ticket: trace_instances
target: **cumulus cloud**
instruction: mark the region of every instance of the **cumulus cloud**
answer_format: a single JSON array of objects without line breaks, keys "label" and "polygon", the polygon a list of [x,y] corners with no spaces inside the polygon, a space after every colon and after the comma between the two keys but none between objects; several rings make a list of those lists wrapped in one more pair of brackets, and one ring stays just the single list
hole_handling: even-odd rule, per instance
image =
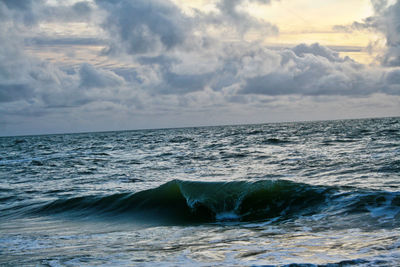
[{"label": "cumulus cloud", "polygon": [[[230,19],[241,24],[233,25],[240,30],[241,25],[246,29],[270,24],[255,19],[239,9],[244,0],[227,1],[223,0],[215,3],[221,14],[200,14],[190,17],[182,13],[178,7],[167,1],[136,1],[118,0],[114,1],[98,0],[96,3],[109,14],[101,26],[114,38],[107,52],[126,53],[135,56],[131,59],[142,65],[135,68],[135,86],[152,94],[171,94],[182,95],[204,90],[210,88],[215,91],[226,93],[229,99],[239,99],[233,95],[253,94],[274,96],[291,94],[304,95],[340,95],[363,96],[382,91],[381,80],[375,70],[369,69],[347,58],[340,57],[338,53],[318,44],[307,45],[301,44],[291,49],[281,50],[270,50],[259,44],[237,45],[227,42],[217,42],[210,48],[200,47],[194,52],[185,50],[184,44],[194,36],[196,21],[203,23],[230,23]],[[198,65],[208,65],[208,71],[188,71],[194,57]],[[208,56],[200,59],[193,55],[202,53]],[[270,1],[254,1],[260,4],[269,4]],[[215,20],[204,20],[205,15]]]},{"label": "cumulus cloud", "polygon": [[[218,41],[208,35],[208,29],[212,27],[222,34],[228,31],[239,33],[239,38],[248,31],[252,29],[256,29],[261,32],[262,36],[276,35],[279,31],[278,27],[266,21],[257,19],[249,14],[241,10],[241,5],[246,1],[242,0],[221,0],[216,3],[216,7],[219,12],[204,13],[197,10],[194,16],[189,16],[183,13],[181,9],[173,3],[169,1],[151,0],[129,1],[131,0],[97,0],[96,3],[106,14],[106,18],[101,25],[104,30],[110,35],[110,42],[108,48],[103,51],[107,54],[117,54],[124,52],[133,55],[141,55],[146,54],[155,56],[161,52],[165,53],[175,49],[186,50],[194,50],[214,47]],[[270,0],[251,0],[249,1],[262,4],[269,4]]]},{"label": "cumulus cloud", "polygon": [[352,31],[353,30],[371,30],[380,32],[385,36],[386,48],[383,54],[379,58],[382,64],[382,65],[390,67],[400,67],[400,1],[398,0],[392,4],[387,0],[371,0],[371,3],[374,9],[374,15],[365,19],[361,22],[357,21],[348,26],[344,26],[340,25],[335,27],[336,30]]},{"label": "cumulus cloud", "polygon": [[317,43],[313,43],[315,44],[308,45],[304,44],[300,44],[294,47],[292,50],[298,57],[305,57],[307,54],[321,57],[326,59],[331,62],[339,62],[350,61],[349,57],[345,58],[341,58],[338,53],[332,50]]},{"label": "cumulus cloud", "polygon": [[150,53],[156,50],[162,49],[169,50],[181,45],[188,37],[190,33],[191,21],[182,13],[180,9],[168,1],[146,0],[135,1],[121,0],[110,1],[104,0],[97,0],[96,3],[107,12],[107,17],[102,26],[110,35],[112,41],[106,53],[117,53],[121,50],[131,54],[137,54]]},{"label": "cumulus cloud", "polygon": [[246,94],[285,95],[289,94],[306,95],[346,95],[357,96],[368,95],[380,91],[379,84],[379,72],[359,64],[348,58],[342,58],[335,52],[318,44],[308,45],[302,44],[290,49],[278,52],[280,59],[279,65],[274,69],[265,73],[259,74],[253,77],[246,78],[244,85],[239,91],[239,93]]},{"label": "cumulus cloud", "polygon": [[[74,69],[66,70],[54,64],[27,54],[24,47],[26,32],[35,30],[36,23],[46,21],[57,18],[64,21],[73,11],[78,21],[91,10],[87,2],[79,2],[62,10],[62,6],[49,6],[43,1],[1,1],[0,6],[0,11],[10,16],[0,18],[0,75],[0,101],[2,105],[0,111],[9,114],[23,114],[26,110],[26,115],[36,115],[50,112],[49,108],[77,107],[106,96],[105,89],[124,85],[124,80],[112,71],[104,70],[99,70],[89,64],[83,64]],[[66,16],[61,16],[56,12],[61,12]],[[93,91],[97,89],[103,89],[103,91]],[[70,16],[69,20],[74,20]]]},{"label": "cumulus cloud", "polygon": [[[250,29],[254,28],[262,31],[263,34],[277,34],[279,31],[278,27],[265,21],[260,20],[255,18],[247,13],[241,10],[241,4],[243,4],[244,0],[220,0],[216,6],[220,12],[220,16],[211,16],[212,20],[216,23],[220,25],[235,25],[235,29],[242,34],[246,33]],[[252,2],[260,4],[270,4],[271,0],[251,0],[248,2]]]},{"label": "cumulus cloud", "polygon": [[386,35],[386,39],[387,50],[383,58],[383,64],[389,66],[400,66],[400,1],[398,0],[396,3],[379,12],[376,24],[376,27]]}]

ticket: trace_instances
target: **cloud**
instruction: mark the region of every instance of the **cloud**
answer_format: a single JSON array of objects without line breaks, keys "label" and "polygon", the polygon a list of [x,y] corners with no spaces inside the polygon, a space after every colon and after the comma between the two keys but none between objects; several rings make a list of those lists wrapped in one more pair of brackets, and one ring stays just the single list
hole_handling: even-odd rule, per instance
[{"label": "cloud", "polygon": [[354,22],[350,25],[345,26],[341,25],[335,26],[334,29],[341,31],[364,30],[370,30],[379,32],[383,34],[386,40],[385,46],[386,47],[382,55],[378,57],[383,66],[392,67],[400,67],[400,0],[396,0],[393,4],[386,0],[371,0],[371,3],[374,9],[374,15],[366,18],[361,22]]},{"label": "cloud", "polygon": [[[9,0],[0,0],[0,21],[10,21],[14,20],[18,21],[22,21],[25,25],[36,24],[36,19],[35,12],[33,9],[33,5],[34,1],[30,0],[15,0],[17,1]],[[43,1],[37,0],[39,5],[43,3]]]},{"label": "cloud", "polygon": [[158,89],[159,92],[169,94],[167,93],[178,94],[184,94],[193,92],[203,90],[207,84],[211,76],[211,73],[201,74],[179,74],[171,72],[164,72],[163,75],[163,81],[166,83],[161,84]]},{"label": "cloud", "polygon": [[386,40],[387,50],[384,56],[383,61],[384,65],[391,66],[400,66],[400,1],[398,0],[396,3],[390,6],[386,9],[382,11],[381,15],[378,21],[378,29],[382,31],[386,35]]},{"label": "cloud", "polygon": [[[175,4],[166,0],[100,0],[70,4],[41,1],[0,1],[0,114],[2,126],[18,122],[24,124],[31,120],[36,122],[45,121],[61,124],[61,120],[79,121],[82,128],[86,126],[86,122],[97,129],[102,125],[111,125],[117,121],[126,128],[168,126],[169,121],[181,120],[191,125],[245,122],[254,115],[261,122],[263,112],[278,114],[281,110],[289,120],[291,112],[305,109],[309,115],[313,108],[303,109],[305,105],[322,107],[324,102],[331,107],[345,104],[348,109],[357,101],[364,101],[363,108],[367,111],[369,100],[377,106],[390,99],[390,106],[381,110],[394,110],[400,94],[400,73],[396,61],[396,28],[384,19],[384,14],[393,21],[399,16],[393,6],[385,5],[384,1],[376,2],[376,16],[354,26],[360,28],[378,30],[386,33],[388,46],[382,66],[368,66],[360,64],[347,57],[342,57],[338,51],[354,51],[351,47],[337,47],[332,49],[319,44],[302,44],[289,48],[267,48],[262,41],[264,37],[279,33],[279,29],[266,21],[257,19],[241,7],[249,3],[267,5],[271,2],[267,0],[217,0],[213,11],[198,11],[185,13]],[[84,36],[74,31],[58,34],[51,31],[46,33],[40,26],[49,22],[59,26],[74,21],[96,35]],[[85,51],[103,46],[104,50],[96,57],[86,57]],[[46,58],[67,46],[73,53],[64,53],[51,61]],[[260,38],[250,42],[246,36],[250,32],[256,32]]]},{"label": "cloud", "polygon": [[386,93],[392,95],[400,95],[400,69],[395,69],[386,73],[384,79],[385,79],[384,84],[385,84],[385,88],[384,88]]},{"label": "cloud", "polygon": [[317,43],[313,43],[315,44],[308,45],[304,44],[300,44],[294,47],[292,50],[298,57],[303,57],[307,55],[307,54],[321,57],[326,58],[328,61],[333,62],[343,62],[347,60],[349,60],[349,58],[341,58],[338,53],[332,50]]},{"label": "cloud", "polygon": [[[252,56],[237,56],[228,60],[223,68],[225,70],[231,67],[231,79],[232,83],[227,85],[236,88],[238,94],[249,94],[275,96],[282,95],[298,95],[315,96],[334,95],[363,96],[372,94],[381,90],[379,86],[380,78],[380,72],[374,69],[370,69],[347,58],[342,58],[335,52],[318,44],[309,45],[301,44],[291,49],[285,49],[276,51],[272,51],[267,49],[258,49],[250,48],[245,54]],[[232,69],[235,65],[239,66]],[[242,47],[240,51],[244,51]]]},{"label": "cloud", "polygon": [[[229,32],[238,33],[238,38],[243,38],[244,34],[251,30],[260,31],[262,38],[279,33],[278,27],[264,20],[260,20],[241,10],[240,6],[246,1],[242,0],[221,0],[216,3],[216,7],[219,12],[211,12],[207,13],[196,10],[192,16],[186,14],[175,4],[167,0],[142,0],[138,1],[120,0],[97,0],[96,4],[105,12],[106,18],[100,26],[109,34],[110,39],[109,47],[103,51],[107,55],[117,55],[121,53],[127,53],[131,55],[139,55],[156,56],[160,53],[167,53],[176,49],[186,51],[211,48],[219,42],[208,33],[210,29],[218,32],[217,36]],[[250,0],[250,2],[261,4],[269,4],[270,0]]]},{"label": "cloud", "polygon": [[375,11],[375,15],[371,17],[366,18],[363,23],[353,23],[360,28],[363,27],[368,29],[372,29],[382,33],[386,39],[386,49],[384,53],[380,59],[383,65],[392,67],[396,66],[400,66],[400,1],[398,0],[393,4],[389,4],[389,1],[383,0],[371,0]]},{"label": "cloud", "polygon": [[92,65],[86,63],[81,66],[79,71],[80,81],[80,87],[85,88],[96,88],[115,87],[120,86],[124,84],[124,80],[118,75],[111,71],[103,70],[99,70],[95,69]]},{"label": "cloud", "polygon": [[8,8],[13,9],[17,9],[26,10],[30,8],[32,4],[32,1],[30,0],[2,0],[1,2],[5,4]]},{"label": "cloud", "polygon": [[[109,36],[109,45],[103,52],[109,56],[118,56],[127,54],[132,56],[132,61],[141,64],[134,69],[134,75],[129,75],[125,72],[125,76],[134,77],[135,88],[140,88],[152,94],[176,94],[181,95],[203,90],[211,85],[215,88],[222,84],[217,71],[209,72],[221,63],[215,62],[220,59],[224,62],[223,55],[227,44],[209,36],[208,31],[210,27],[217,27],[222,34],[229,29],[239,34],[239,38],[250,29],[261,30],[264,36],[277,33],[279,29],[267,22],[259,20],[240,10],[243,0],[228,1],[222,0],[216,3],[219,13],[212,12],[208,13],[203,13],[197,10],[192,16],[182,13],[181,9],[170,1],[159,1],[97,0],[96,4],[105,12],[106,16],[101,26]],[[251,0],[250,2],[261,4],[270,4],[268,0]],[[201,65],[204,70],[198,70]]]},{"label": "cloud", "polygon": [[107,12],[107,17],[102,26],[110,35],[112,41],[106,53],[118,53],[122,50],[130,54],[140,54],[149,53],[161,49],[170,50],[182,44],[186,39],[190,33],[191,21],[182,13],[180,9],[168,1],[146,0],[133,1],[121,0],[110,1],[104,0],[97,0],[96,3]]},{"label": "cloud", "polygon": [[78,2],[72,5],[64,5],[60,4],[56,5],[49,5],[43,0],[0,0],[0,20],[10,20],[16,25],[21,22],[24,26],[31,27],[36,25],[40,22],[47,21],[47,22],[56,21],[61,21],[65,22],[70,21],[88,21],[92,12],[92,8],[88,1],[84,1]]},{"label": "cloud", "polygon": [[[98,69],[87,63],[66,69],[42,59],[36,58],[25,52],[25,44],[35,45],[32,39],[26,38],[27,32],[35,34],[37,24],[27,25],[27,15],[35,23],[57,19],[64,22],[73,12],[77,21],[82,20],[81,16],[86,16],[91,10],[87,2],[79,2],[70,6],[50,6],[42,1],[1,1],[0,6],[0,11],[9,15],[0,19],[0,101],[1,105],[0,112],[10,114],[22,114],[39,116],[54,111],[55,108],[78,107],[102,99],[112,99],[114,87],[123,87],[124,79],[111,71]],[[53,38],[49,43],[55,44],[76,43],[83,43],[81,40],[70,39],[63,37],[59,39]],[[82,40],[91,43],[92,39]],[[67,19],[72,22],[73,17]]]},{"label": "cloud", "polygon": [[104,40],[98,38],[84,37],[59,37],[39,36],[41,37],[26,38],[24,42],[27,45],[29,45],[33,47],[42,46],[73,46],[77,45],[82,46],[100,46],[105,44]]},{"label": "cloud", "polygon": [[7,83],[4,83],[0,84],[0,102],[10,102],[26,98],[27,96],[28,98],[32,97],[32,89],[26,84],[20,84],[16,83],[12,84],[13,83],[5,84]]},{"label": "cloud", "polygon": [[[216,6],[220,12],[219,16],[217,15],[211,16],[212,20],[214,23],[227,26],[234,25],[236,30],[241,34],[245,33],[251,29],[256,29],[261,30],[263,34],[267,34],[268,35],[272,34],[276,35],[279,31],[278,27],[267,22],[262,20],[257,19],[245,12],[240,9],[241,4],[243,4],[244,0],[220,0]],[[248,2],[251,2],[265,5],[270,4],[271,0],[251,0]]]}]

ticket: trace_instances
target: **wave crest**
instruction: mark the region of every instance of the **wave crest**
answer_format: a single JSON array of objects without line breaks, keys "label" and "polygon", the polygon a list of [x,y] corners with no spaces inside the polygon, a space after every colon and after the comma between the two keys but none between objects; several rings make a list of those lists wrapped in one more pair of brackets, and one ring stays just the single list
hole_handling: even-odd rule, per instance
[{"label": "wave crest", "polygon": [[137,220],[154,220],[159,222],[182,223],[196,223],[232,220],[239,221],[248,221],[263,220],[276,217],[289,218],[298,214],[315,213],[318,205],[323,202],[326,197],[327,188],[314,186],[282,180],[271,181],[271,180],[252,182],[239,181],[231,182],[197,182],[174,180],[155,188],[135,193],[116,194],[104,197],[96,196],[90,196],[56,200],[41,207],[38,211],[52,214],[64,212],[73,212],[84,215],[95,213],[96,215],[131,216]]}]

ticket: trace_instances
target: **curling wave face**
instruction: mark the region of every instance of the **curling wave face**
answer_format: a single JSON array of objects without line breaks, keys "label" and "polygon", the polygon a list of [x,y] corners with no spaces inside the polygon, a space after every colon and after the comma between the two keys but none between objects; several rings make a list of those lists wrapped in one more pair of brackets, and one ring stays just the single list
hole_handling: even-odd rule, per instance
[{"label": "curling wave face", "polygon": [[119,217],[128,218],[138,221],[156,222],[160,224],[182,224],[222,222],[228,221],[247,222],[275,220],[289,220],[304,216],[311,216],[317,214],[366,214],[370,217],[379,217],[379,213],[390,214],[394,225],[400,214],[400,194],[396,192],[370,191],[352,188],[345,188],[311,185],[284,180],[265,180],[254,182],[239,181],[229,182],[201,182],[174,180],[155,188],[134,193],[125,193],[106,196],[89,196],[56,200],[42,205],[34,210],[35,213],[57,214],[72,213],[76,216],[89,216],[93,215],[114,218]]}]

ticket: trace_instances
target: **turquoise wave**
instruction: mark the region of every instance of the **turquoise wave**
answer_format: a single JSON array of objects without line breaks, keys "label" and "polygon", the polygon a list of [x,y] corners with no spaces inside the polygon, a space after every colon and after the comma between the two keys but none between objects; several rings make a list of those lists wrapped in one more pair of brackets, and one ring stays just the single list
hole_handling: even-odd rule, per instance
[{"label": "turquoise wave", "polygon": [[393,211],[395,216],[400,216],[400,197],[399,193],[382,192],[344,191],[338,187],[318,186],[284,180],[265,180],[254,182],[241,181],[227,182],[202,182],[174,180],[155,188],[135,193],[114,194],[107,196],[89,196],[55,200],[38,208],[35,212],[50,214],[65,213],[86,216],[96,215],[111,218],[115,218],[119,216],[139,221],[152,221],[160,223],[184,224],[229,221],[248,222],[269,220],[273,218],[284,220],[326,212],[333,211],[337,214],[362,213],[379,210]]}]

